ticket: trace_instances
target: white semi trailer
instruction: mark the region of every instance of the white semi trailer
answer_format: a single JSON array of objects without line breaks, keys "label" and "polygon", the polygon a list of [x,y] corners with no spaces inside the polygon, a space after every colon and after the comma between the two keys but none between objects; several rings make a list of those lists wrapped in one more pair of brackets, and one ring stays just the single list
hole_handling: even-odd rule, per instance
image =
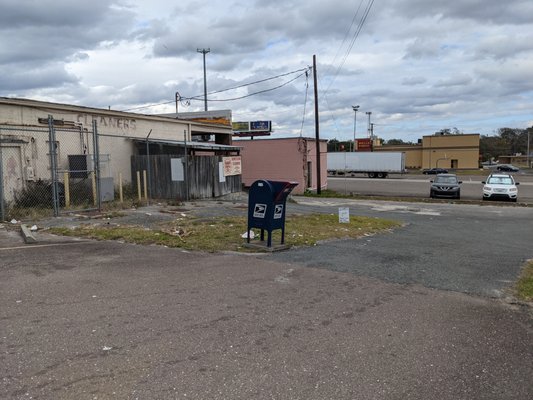
[{"label": "white semi trailer", "polygon": [[386,178],[391,173],[405,173],[405,154],[402,152],[335,152],[327,153],[327,170],[329,175],[343,175],[357,173],[362,173],[366,174],[371,178]]}]

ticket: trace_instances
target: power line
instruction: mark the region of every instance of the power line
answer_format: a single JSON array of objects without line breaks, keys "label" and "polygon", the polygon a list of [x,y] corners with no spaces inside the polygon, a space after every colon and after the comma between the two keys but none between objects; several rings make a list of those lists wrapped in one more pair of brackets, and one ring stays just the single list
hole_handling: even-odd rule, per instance
[{"label": "power line", "polygon": [[143,106],[136,107],[122,110],[120,111],[124,112],[128,112],[130,111],[142,109],[154,107],[162,105],[171,104],[175,103],[175,100],[171,100],[173,101],[169,101],[160,103],[151,104]]},{"label": "power line", "polygon": [[[348,36],[351,31],[354,24],[359,13],[359,11],[363,2],[363,0],[361,0],[353,17],[350,26],[346,32],[342,42],[338,48],[336,53],[333,59],[330,63],[330,66],[333,66],[335,63],[340,52],[347,40]],[[329,68],[328,66],[328,71],[325,73],[329,72],[330,67]]]},{"label": "power line", "polygon": [[[220,90],[208,93],[208,95],[216,94],[245,87],[275,79],[293,74],[304,71],[308,71],[309,67],[296,70],[263,79]],[[211,101],[226,101],[237,100],[242,98],[249,97],[253,95],[262,93],[280,88],[302,76],[304,74],[300,74],[300,75],[288,82],[284,84],[274,88],[250,94],[246,96],[233,99],[223,100],[208,100]],[[171,104],[175,103],[175,100],[170,101],[152,104],[126,109],[121,111],[130,111],[154,107],[162,105]],[[198,95],[190,97],[180,97],[180,101],[185,100],[201,100],[203,95]]]},{"label": "power line", "polygon": [[[310,68],[308,67],[304,68],[281,74],[271,77],[247,83],[221,90],[210,92],[207,94],[209,95],[221,93],[227,91],[233,90],[248,86],[255,84],[261,83],[289,75],[299,72],[306,71]],[[193,96],[188,99],[195,99],[200,96]]]},{"label": "power line", "polygon": [[[212,102],[216,102],[233,101],[242,99],[256,95],[276,90],[289,84],[296,80],[302,76],[307,73],[307,71],[286,82],[282,84],[275,87],[263,90],[245,95],[239,97],[224,99],[211,99],[208,101]],[[196,97],[192,97],[190,98],[186,98],[184,99],[193,100],[201,100]]]},{"label": "power line", "polygon": [[[326,105],[331,115],[334,127],[338,135],[342,137],[336,119],[330,108],[327,94],[337,77],[345,63],[365,23],[369,13],[375,0],[366,0],[368,1],[362,16],[353,34],[349,45],[334,75],[326,89],[322,91],[322,95],[326,102]],[[332,64],[334,63],[349,34],[360,11],[363,0],[361,1],[354,15],[350,26],[332,62]],[[319,80],[322,86],[322,79]]]},{"label": "power line", "polygon": [[[341,63],[339,65],[329,85],[324,92],[325,95],[329,90],[340,72],[346,61],[354,45],[356,40],[361,32],[370,11],[373,5],[374,0],[369,0],[364,11],[363,10],[363,15],[353,35],[349,46],[346,51]],[[354,20],[359,12],[359,11],[359,7],[354,16]],[[351,25],[349,30],[353,25],[353,20]]]},{"label": "power line", "polygon": [[305,120],[306,112],[306,107],[308,95],[309,82],[308,81],[309,76],[308,75],[308,71],[305,72],[306,78],[306,89],[305,94],[303,111],[301,128],[300,131],[300,137],[302,137],[303,129]]}]

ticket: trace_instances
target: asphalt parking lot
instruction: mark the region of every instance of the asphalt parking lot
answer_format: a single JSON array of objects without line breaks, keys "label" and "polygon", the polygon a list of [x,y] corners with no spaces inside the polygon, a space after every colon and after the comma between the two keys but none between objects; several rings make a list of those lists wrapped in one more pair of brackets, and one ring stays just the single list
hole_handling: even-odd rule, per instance
[{"label": "asphalt parking lot", "polygon": [[[533,325],[530,308],[510,301],[505,292],[525,259],[531,258],[531,208],[333,200],[302,199],[288,204],[288,212],[336,212],[339,206],[348,206],[352,215],[380,216],[402,220],[405,226],[393,232],[357,240],[321,243],[317,247],[264,255],[190,253],[177,249],[56,237],[39,232],[37,245],[24,245],[17,231],[0,229],[0,369],[1,373],[0,398],[13,399],[148,399],[430,399],[531,399]],[[185,204],[182,212],[198,215],[239,215],[247,210],[240,201]],[[147,225],[173,216],[154,206],[125,215],[124,220]],[[81,220],[68,216],[48,222],[73,226]]]}]

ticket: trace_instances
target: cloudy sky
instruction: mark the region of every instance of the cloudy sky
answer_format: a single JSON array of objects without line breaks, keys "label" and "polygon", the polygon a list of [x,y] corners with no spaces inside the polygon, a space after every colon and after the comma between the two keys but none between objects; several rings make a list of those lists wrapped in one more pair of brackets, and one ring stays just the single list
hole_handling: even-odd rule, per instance
[{"label": "cloudy sky", "polygon": [[211,49],[206,58],[209,109],[232,109],[233,121],[272,120],[276,136],[314,136],[313,75],[305,73],[316,54],[321,138],[353,139],[354,123],[353,105],[359,105],[356,137],[366,137],[369,110],[376,135],[386,140],[396,138],[411,141],[445,128],[456,128],[465,133],[495,134],[500,127],[525,128],[533,125],[533,0],[527,0],[268,0],[181,1],[161,0],[0,0],[0,97],[20,97],[151,114],[175,111],[176,91],[183,98],[178,110],[186,112],[203,110],[203,58],[197,49]]}]

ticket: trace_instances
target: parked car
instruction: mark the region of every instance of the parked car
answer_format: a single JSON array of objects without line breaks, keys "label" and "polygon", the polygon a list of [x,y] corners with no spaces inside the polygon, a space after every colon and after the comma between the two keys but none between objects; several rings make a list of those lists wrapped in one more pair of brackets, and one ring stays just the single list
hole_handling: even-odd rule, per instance
[{"label": "parked car", "polygon": [[430,198],[442,197],[460,199],[460,185],[463,181],[459,181],[455,174],[438,174],[435,179],[430,181],[431,182],[430,191]]},{"label": "parked car", "polygon": [[495,168],[499,171],[506,172],[518,172],[519,170],[519,168],[514,166],[510,164],[502,164],[500,165],[499,165]]},{"label": "parked car", "polygon": [[483,191],[483,200],[498,199],[516,202],[518,197],[518,191],[517,186],[520,182],[515,182],[513,176],[508,174],[490,174],[486,180],[481,182],[484,184]]},{"label": "parked car", "polygon": [[444,174],[448,173],[448,170],[443,168],[431,168],[429,169],[424,169],[422,172],[427,175],[428,174]]}]

